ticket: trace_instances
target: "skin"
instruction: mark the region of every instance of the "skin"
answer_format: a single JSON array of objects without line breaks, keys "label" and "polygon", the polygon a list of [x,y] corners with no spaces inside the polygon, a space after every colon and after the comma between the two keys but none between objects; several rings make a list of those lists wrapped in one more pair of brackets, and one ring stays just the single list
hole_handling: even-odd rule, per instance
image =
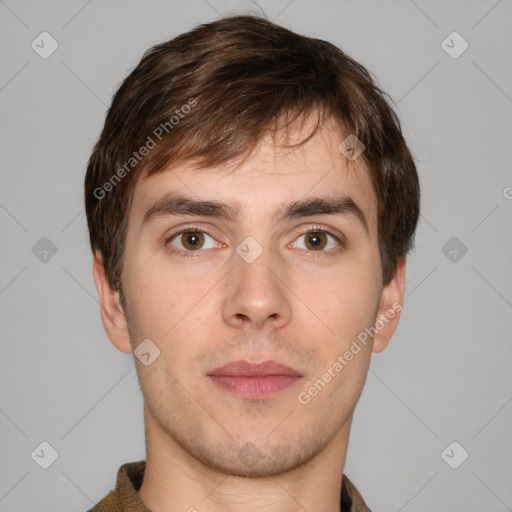
[{"label": "skin", "polygon": [[[149,338],[162,352],[149,367],[135,360],[143,396],[147,454],[145,479],[138,495],[153,512],[185,511],[193,507],[200,511],[289,511],[310,510],[339,511],[339,496],[353,412],[365,382],[372,352],[382,352],[399,323],[399,310],[368,343],[308,404],[299,403],[298,395],[319,379],[365,328],[404,299],[405,258],[401,259],[391,282],[383,288],[377,237],[377,201],[361,157],[350,163],[337,148],[346,135],[331,121],[306,143],[292,150],[280,146],[285,136],[265,137],[245,163],[198,170],[189,162],[137,181],[129,216],[123,276],[126,311],[120,305],[119,294],[110,288],[99,252],[94,259],[94,276],[100,298],[102,322],[111,341],[120,351],[130,353],[143,340]],[[242,399],[219,388],[206,377],[208,372],[229,362],[244,359],[250,361],[277,360],[301,372],[301,382],[268,399]],[[166,216],[143,226],[144,212],[167,192],[178,192],[197,199],[239,204],[240,215],[236,221],[200,216]],[[368,222],[368,234],[355,216],[319,214],[273,224],[272,215],[284,203],[311,197],[324,197],[335,193],[350,196],[363,212]],[[185,235],[165,240],[191,223],[208,232],[200,249],[190,249]],[[250,235],[264,250],[254,262],[248,263],[237,254],[236,246]],[[320,235],[320,249],[300,230],[330,228],[344,238],[344,247],[330,235]],[[290,127],[287,142],[297,142],[309,133],[310,123]],[[194,258],[171,253],[172,248],[193,253]]]}]

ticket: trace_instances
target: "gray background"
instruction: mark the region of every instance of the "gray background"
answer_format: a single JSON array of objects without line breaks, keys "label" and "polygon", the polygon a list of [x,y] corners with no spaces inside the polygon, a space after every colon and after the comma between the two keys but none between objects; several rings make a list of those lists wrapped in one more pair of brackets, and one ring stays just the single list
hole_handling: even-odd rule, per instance
[{"label": "gray background", "polygon": [[[296,31],[332,41],[371,70],[394,101],[419,168],[422,190],[422,216],[408,265],[405,303],[401,323],[388,349],[373,358],[365,390],[356,411],[345,470],[374,512],[512,511],[511,403],[512,261],[512,172],[510,158],[512,130],[512,1],[341,1],[271,0],[258,2],[270,18]],[[85,511],[112,489],[120,464],[145,458],[142,406],[132,355],[119,352],[110,343],[101,325],[82,199],[86,161],[102,127],[112,95],[148,47],[226,12],[259,11],[255,3],[223,0],[153,1],[0,1],[0,124],[1,158],[0,218],[2,249],[0,277],[1,354],[0,361],[0,511]],[[60,44],[50,58],[42,59],[30,45],[45,30]],[[452,469],[440,455],[455,440],[470,454],[458,469]],[[41,468],[30,455],[45,441],[55,448],[59,457],[47,470]],[[455,30],[470,44],[458,58],[452,58],[440,44]],[[49,238],[58,252],[41,253],[48,245]],[[462,47],[449,39],[452,52]],[[460,451],[448,452],[456,463]]]}]

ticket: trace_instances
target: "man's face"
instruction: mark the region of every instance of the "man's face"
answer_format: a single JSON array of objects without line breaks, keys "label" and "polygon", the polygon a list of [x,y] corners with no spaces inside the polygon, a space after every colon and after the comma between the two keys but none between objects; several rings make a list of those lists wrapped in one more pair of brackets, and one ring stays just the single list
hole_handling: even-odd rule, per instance
[{"label": "man's face", "polygon": [[[350,347],[359,334],[375,322],[383,289],[377,238],[376,199],[367,174],[359,160],[349,163],[337,146],[347,135],[328,123],[309,142],[293,150],[277,147],[269,136],[241,167],[223,166],[200,170],[186,164],[137,181],[129,217],[123,273],[123,283],[132,348],[148,338],[160,349],[160,355],[148,367],[136,361],[151,434],[180,447],[206,466],[241,476],[277,475],[307,462],[338,437],[348,435],[352,414],[365,381],[372,347],[370,342],[337,372],[307,401],[300,398]],[[170,194],[186,196],[189,200],[222,202],[238,211],[235,218],[194,214],[154,215],[144,223],[146,211]],[[361,211],[365,221],[350,207],[341,213],[320,213],[275,219],[289,204],[314,198],[329,200],[349,197]],[[291,376],[274,369],[256,377],[247,375],[244,369],[217,370],[229,363],[243,361],[249,363],[276,362],[293,369]],[[290,142],[301,140],[311,127],[307,124],[304,132],[292,132]]]}]

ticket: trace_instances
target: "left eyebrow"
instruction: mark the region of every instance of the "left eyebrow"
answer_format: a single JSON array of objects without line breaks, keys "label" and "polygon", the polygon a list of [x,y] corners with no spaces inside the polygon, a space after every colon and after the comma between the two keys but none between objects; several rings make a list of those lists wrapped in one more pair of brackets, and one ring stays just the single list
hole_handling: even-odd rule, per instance
[{"label": "left eyebrow", "polygon": [[[153,205],[146,211],[142,224],[148,224],[152,220],[159,217],[177,215],[195,215],[222,218],[231,221],[236,221],[240,216],[240,205],[233,205],[218,201],[199,200],[179,194],[168,194]],[[328,197],[317,197],[294,201],[288,204],[281,205],[273,217],[273,223],[279,223],[289,219],[327,214],[334,215],[347,215],[357,219],[368,235],[369,227],[368,222],[362,210],[349,196],[330,196]]]},{"label": "left eyebrow", "polygon": [[351,216],[358,220],[368,235],[369,233],[369,227],[368,222],[362,210],[350,197],[342,196],[333,196],[329,197],[309,198],[304,200],[296,201],[284,206],[274,217],[274,221],[277,223],[287,219],[303,217],[326,214],[334,214]]}]

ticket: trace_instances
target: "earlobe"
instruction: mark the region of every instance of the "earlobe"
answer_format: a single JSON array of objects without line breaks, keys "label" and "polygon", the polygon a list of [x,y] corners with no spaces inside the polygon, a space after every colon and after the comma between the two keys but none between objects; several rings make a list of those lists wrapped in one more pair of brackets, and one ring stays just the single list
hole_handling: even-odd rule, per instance
[{"label": "earlobe", "polygon": [[112,289],[108,280],[104,266],[102,254],[97,250],[94,255],[93,268],[94,278],[99,297],[101,318],[106,332],[113,345],[121,351],[127,353],[132,352],[126,316],[120,302],[119,292]]},{"label": "earlobe", "polygon": [[403,302],[405,283],[405,276],[406,258],[405,256],[400,259],[394,272],[392,280],[384,288],[381,295],[380,305],[375,322],[376,333],[374,337],[373,347],[372,351],[376,353],[382,352],[387,346],[398,325]]}]

